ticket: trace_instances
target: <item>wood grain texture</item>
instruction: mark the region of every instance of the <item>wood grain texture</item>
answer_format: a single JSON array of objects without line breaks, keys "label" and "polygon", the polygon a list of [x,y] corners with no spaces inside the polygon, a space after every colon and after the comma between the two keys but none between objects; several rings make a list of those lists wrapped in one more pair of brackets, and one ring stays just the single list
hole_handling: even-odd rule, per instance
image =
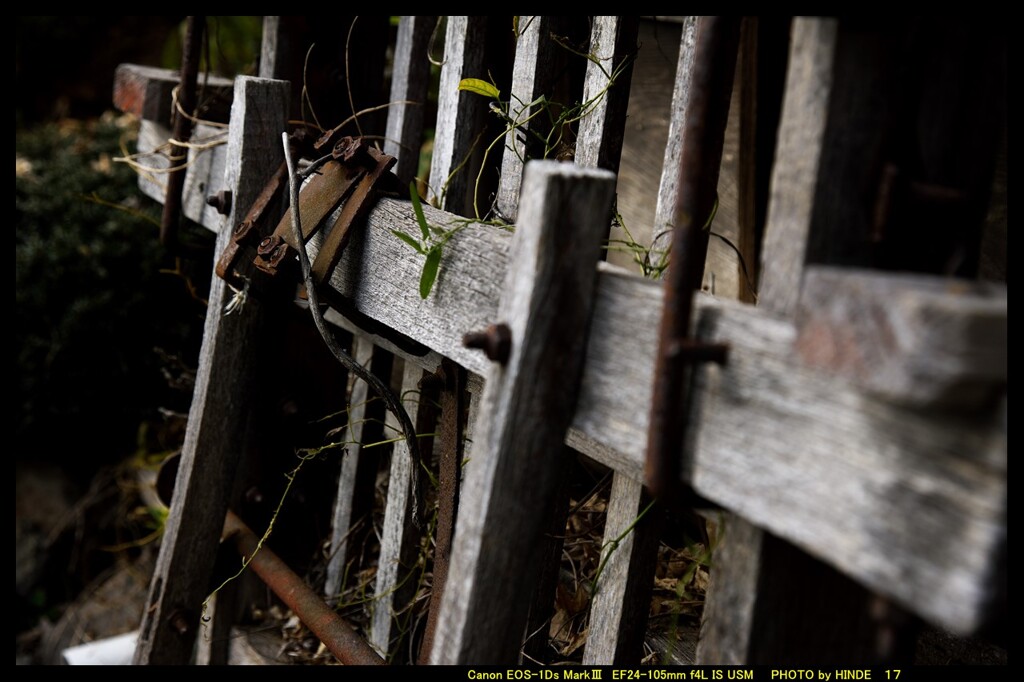
[{"label": "wood grain texture", "polygon": [[527,157],[525,131],[537,127],[538,123],[528,120],[537,108],[528,106],[540,96],[548,93],[553,75],[553,42],[549,37],[552,25],[552,17],[530,16],[520,16],[519,23],[521,30],[517,39],[508,114],[516,126],[507,132],[504,143],[506,150],[502,157],[502,164],[496,203],[499,214],[508,222],[514,222],[517,214],[524,162]]},{"label": "wood grain texture", "polygon": [[[225,218],[213,207],[206,203],[206,197],[223,189],[231,189],[224,181],[227,156],[228,134],[222,129],[199,124],[193,133],[193,142],[218,143],[218,146],[202,150],[189,149],[189,164],[182,193],[182,211],[183,215],[215,232],[219,230]],[[144,166],[162,170],[170,167],[170,160],[161,153],[153,154],[148,153],[164,147],[172,132],[164,126],[145,120],[140,125],[138,148],[140,153],[147,153],[138,160]],[[142,173],[139,177],[139,189],[149,197],[162,203],[165,197],[166,173]],[[236,213],[240,223],[249,207],[245,205],[241,212]],[[232,211],[236,208],[239,197],[233,194]]]},{"label": "wood grain texture", "polygon": [[970,408],[990,404],[994,396],[1005,390],[1007,375],[1007,299],[1005,286],[959,279],[826,266],[808,266],[798,309],[796,351],[807,365],[850,380],[880,398],[907,406]]},{"label": "wood grain texture", "polygon": [[[506,365],[494,365],[487,374],[480,415],[465,476],[449,578],[432,656],[433,664],[517,662],[527,616],[526,610],[536,579],[535,552],[544,529],[544,518],[557,484],[547,454],[561,447],[576,398],[593,295],[600,240],[611,205],[614,179],[611,173],[572,167],[555,162],[532,162],[527,166],[520,209],[520,219],[497,319],[510,326],[513,349]],[[491,532],[496,526],[507,530],[500,535]]]},{"label": "wood grain texture", "polygon": [[[200,610],[220,533],[237,458],[253,433],[248,406],[257,394],[254,381],[258,373],[255,348],[266,315],[257,300],[240,315],[227,316],[220,314],[231,293],[220,278],[212,277],[208,311],[194,393],[171,511],[166,525],[134,661],[147,664],[181,664],[189,661],[199,623]],[[287,109],[287,83],[243,77],[236,80],[232,120],[224,182],[239,197],[225,226],[232,225],[244,206],[253,200],[282,156],[278,135],[284,128]],[[179,613],[190,626],[180,635],[168,619]],[[218,233],[218,253],[226,244],[232,231],[226,227]]]},{"label": "wood grain texture", "polygon": [[442,208],[459,215],[468,215],[472,204],[471,196],[475,174],[468,163],[460,170],[456,170],[470,157],[477,134],[482,128],[482,118],[487,106],[485,98],[467,91],[459,91],[458,86],[463,77],[486,78],[484,62],[487,16],[449,17],[445,37],[445,55],[440,77],[438,97],[438,108],[429,182],[430,192],[428,198]]},{"label": "wood grain texture", "polygon": [[575,163],[582,167],[606,169],[617,173],[619,168],[633,66],[637,50],[638,23],[636,17],[594,16],[592,28],[589,53],[592,57],[587,64],[582,101],[586,107],[583,117],[580,121],[576,145]]},{"label": "wood grain texture", "polygon": [[[133,114],[141,119],[168,126],[173,108],[173,91],[182,81],[177,71],[133,64],[120,64],[115,73],[113,103],[120,111]],[[209,74],[200,74],[198,81],[200,98],[197,110],[198,118],[207,121],[227,123],[233,95],[233,82],[229,79]]]},{"label": "wood grain texture", "polygon": [[391,87],[384,148],[386,154],[396,157],[398,162],[393,170],[404,188],[417,175],[420,149],[422,141],[428,87],[430,82],[430,65],[427,53],[431,35],[436,25],[438,16],[401,16],[394,51]]},{"label": "wood grain texture", "polygon": [[[376,457],[371,453],[362,453],[364,425],[368,412],[369,386],[364,382],[351,375],[348,408],[348,422],[342,439],[350,444],[345,448],[332,517],[331,533],[324,593],[328,599],[334,599],[341,593],[345,566],[348,559],[348,538],[354,519],[353,514],[358,484],[366,482],[368,477],[359,473],[361,469],[371,468],[376,471]],[[371,341],[358,333],[353,340],[352,357],[362,366],[371,367],[375,348]]]},{"label": "wood grain texture", "polygon": [[690,86],[694,64],[697,20],[697,16],[686,16],[683,21],[680,45],[671,107],[672,113],[665,150],[655,212],[651,244],[652,254],[668,253],[671,243],[671,233],[675,220],[677,195],[681,171],[679,160],[681,158],[685,125],[685,113],[689,99]]},{"label": "wood grain texture", "polygon": [[648,612],[650,607],[661,524],[657,522],[660,510],[648,509],[649,498],[640,482],[622,474],[614,474],[612,481],[604,530],[602,559],[605,563],[592,600],[586,646],[583,661],[584,665],[638,665],[642,657]]},{"label": "wood grain texture", "polygon": [[789,65],[775,158],[786,160],[775,164],[762,255],[760,287],[760,305],[787,317],[795,313],[811,228],[811,222],[832,86],[833,65],[836,49],[837,21],[833,19],[799,18],[793,20]]},{"label": "wood grain texture", "polygon": [[[697,428],[699,449],[695,472],[704,495],[801,546],[837,568],[912,607],[931,621],[962,631],[973,629],[984,616],[989,560],[998,535],[1005,532],[1005,480],[979,469],[973,455],[987,451],[996,472],[1005,464],[1005,434],[980,421],[964,423],[941,414],[901,410],[801,366],[793,357],[794,327],[763,310],[732,306],[724,317],[734,326],[720,337],[731,344],[735,367],[761,368],[744,376],[731,366],[720,374],[730,379],[708,394],[712,402],[722,389],[753,397],[727,401],[733,422],[708,421]],[[364,235],[355,235],[331,282],[359,313],[399,331],[481,376],[491,364],[478,352],[461,347],[462,334],[495,322],[508,260],[509,232],[482,225],[465,226],[445,247],[438,283],[428,300],[421,300],[416,287],[423,258],[393,236],[391,228],[416,229],[410,203],[383,198],[371,213]],[[568,444],[639,481],[647,424],[660,294],[659,287],[608,267],[601,268],[583,378]],[[461,224],[453,217],[425,206],[428,221],[451,229]],[[894,530],[881,534],[865,528],[851,535],[850,526],[891,519]],[[809,457],[821,480],[815,481],[795,464]],[[701,311],[725,306],[699,297]],[[951,543],[974,549],[944,554]],[[750,481],[749,470],[757,471],[764,489]],[[766,498],[754,502],[749,496],[765,492]],[[952,561],[963,554],[973,558],[969,562]],[[787,387],[777,398],[777,386]]]},{"label": "wood grain texture", "polygon": [[[420,467],[420,462],[414,461],[406,443],[401,440],[393,444],[383,527],[381,532],[379,560],[375,583],[375,597],[371,604],[370,644],[386,659],[401,644],[394,639],[401,637],[406,628],[399,628],[396,622],[396,613],[405,607],[410,597],[415,594],[417,583],[408,576],[415,568],[418,536],[413,525],[413,514],[416,513],[414,496],[419,493],[413,488],[418,478],[414,476],[414,467]],[[435,425],[426,415],[432,411],[429,399],[421,399],[420,383],[425,371],[413,363],[405,363],[400,394],[407,411],[413,416],[417,433],[433,433]],[[400,432],[401,428],[396,418],[389,412],[385,420],[392,432]],[[426,452],[430,451],[430,439],[419,438],[418,445]]]}]

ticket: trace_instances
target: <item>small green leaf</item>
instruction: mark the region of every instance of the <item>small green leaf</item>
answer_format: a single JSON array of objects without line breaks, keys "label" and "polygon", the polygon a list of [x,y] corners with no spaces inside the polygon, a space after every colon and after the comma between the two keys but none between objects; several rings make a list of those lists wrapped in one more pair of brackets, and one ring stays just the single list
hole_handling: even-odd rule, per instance
[{"label": "small green leaf", "polygon": [[419,254],[425,254],[423,247],[411,236],[403,232],[392,229],[391,232],[396,236],[416,250]]},{"label": "small green leaf", "polygon": [[441,257],[441,249],[438,247],[434,247],[427,253],[421,276],[420,287],[420,294],[422,299],[426,299],[429,295],[436,279]]},{"label": "small green leaf", "polygon": [[[420,228],[424,242],[428,241],[430,233],[427,222],[424,215],[419,195],[416,186],[415,181],[410,181],[410,197],[416,218]],[[420,250],[421,254],[424,251]]]},{"label": "small green leaf", "polygon": [[484,80],[473,78],[461,79],[458,89],[471,92],[496,100],[500,100],[500,91],[492,84]]}]

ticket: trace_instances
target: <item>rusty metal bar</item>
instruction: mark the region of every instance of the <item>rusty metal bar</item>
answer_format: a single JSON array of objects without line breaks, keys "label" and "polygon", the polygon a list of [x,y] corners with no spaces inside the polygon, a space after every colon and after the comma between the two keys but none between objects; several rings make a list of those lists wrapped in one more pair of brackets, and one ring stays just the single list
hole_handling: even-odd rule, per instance
[{"label": "rusty metal bar", "polygon": [[670,265],[667,272],[645,470],[645,481],[652,493],[662,499],[679,487],[680,463],[686,433],[688,368],[693,362],[724,357],[724,349],[710,350],[695,342],[690,335],[694,294],[701,288],[710,232],[710,220],[715,207],[724,140],[739,45],[741,17],[702,17],[698,26],[694,69],[685,118],[680,180],[677,196]]},{"label": "rusty metal bar", "polygon": [[438,466],[439,470],[438,511],[435,538],[432,590],[427,619],[418,660],[418,664],[427,664],[431,653],[447,578],[458,509],[461,475],[461,465],[465,455],[465,441],[463,437],[466,424],[468,401],[466,369],[445,358],[442,362],[440,373],[443,386],[439,398],[441,413],[437,428],[440,449]]},{"label": "rusty metal bar", "polygon": [[224,537],[232,539],[243,556],[251,558],[248,565],[326,646],[339,661],[347,665],[383,665],[384,661],[349,624],[325,604],[322,598],[318,595],[274,553],[265,546],[256,551],[259,539],[236,514],[228,510],[224,526]]},{"label": "rusty metal bar", "polygon": [[[172,137],[176,142],[187,143],[192,134],[192,114],[196,107],[196,91],[202,39],[205,27],[205,16],[189,16],[187,20],[185,41],[183,47],[181,79],[177,97],[177,104],[180,109],[172,111],[173,128]],[[165,199],[161,218],[160,241],[171,253],[176,253],[178,246],[178,230],[181,212],[181,201],[186,175],[186,169],[182,168],[168,173]],[[187,147],[172,145],[175,150],[170,157],[170,167],[182,166],[187,160],[188,152]]]}]

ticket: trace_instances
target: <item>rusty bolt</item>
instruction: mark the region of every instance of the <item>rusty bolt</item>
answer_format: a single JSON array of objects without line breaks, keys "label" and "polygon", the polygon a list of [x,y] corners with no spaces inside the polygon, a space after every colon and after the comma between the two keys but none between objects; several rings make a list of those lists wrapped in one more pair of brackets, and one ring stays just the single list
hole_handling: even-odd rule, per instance
[{"label": "rusty bolt", "polygon": [[507,362],[510,354],[512,337],[510,328],[504,323],[490,325],[485,331],[470,332],[463,336],[463,347],[483,350],[488,359],[503,364]]},{"label": "rusty bolt", "polygon": [[183,636],[188,635],[193,628],[187,613],[184,609],[176,609],[171,612],[166,621],[178,635]]},{"label": "rusty bolt", "polygon": [[365,163],[369,162],[368,151],[367,153],[368,144],[364,138],[345,137],[338,141],[332,150],[332,156],[336,159],[345,163]]},{"label": "rusty bolt", "polygon": [[257,253],[265,259],[271,259],[276,255],[279,248],[285,246],[282,238],[276,235],[272,235],[261,240],[257,248]]},{"label": "rusty bolt", "polygon": [[232,201],[232,192],[229,190],[222,190],[214,194],[207,196],[206,203],[214,208],[222,215],[227,215],[230,213]]}]

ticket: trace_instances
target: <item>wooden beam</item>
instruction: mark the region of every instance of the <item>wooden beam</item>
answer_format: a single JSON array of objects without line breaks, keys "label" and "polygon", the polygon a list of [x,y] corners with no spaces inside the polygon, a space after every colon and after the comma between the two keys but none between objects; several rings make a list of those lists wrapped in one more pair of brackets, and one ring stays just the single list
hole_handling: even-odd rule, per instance
[{"label": "wooden beam", "polygon": [[797,322],[796,352],[807,365],[848,379],[879,398],[912,407],[972,408],[990,406],[993,399],[1005,390],[1007,375],[1007,306],[1005,287],[943,277],[810,265],[806,273]]},{"label": "wooden beam", "polygon": [[526,608],[540,568],[532,561],[544,529],[544,516],[558,485],[548,455],[562,445],[578,389],[600,246],[612,200],[614,177],[608,172],[581,169],[556,162],[533,162],[526,167],[518,228],[496,320],[509,326],[512,352],[504,364],[495,363],[487,373],[480,415],[465,476],[450,569],[431,661],[436,664],[517,662],[527,617]]},{"label": "wooden beam", "polygon": [[[267,323],[268,307],[253,299],[242,314],[227,316],[222,313],[231,293],[223,281],[213,275],[194,394],[171,511],[166,524],[134,660],[142,664],[181,664],[189,662],[199,627],[200,612],[213,562],[238,457],[258,431],[250,422],[251,406],[258,396],[256,379],[259,375],[257,344]],[[227,245],[233,224],[242,216],[282,157],[278,134],[284,129],[287,110],[287,83],[243,77],[236,80],[224,185],[232,188],[237,199],[218,236],[217,253]]]},{"label": "wooden beam", "polygon": [[[169,127],[174,100],[173,91],[180,83],[180,74],[173,70],[130,64],[121,64],[116,68],[113,95],[113,103],[120,111],[133,114],[140,119],[154,122]],[[197,115],[202,121],[224,123],[228,122],[234,89],[232,80],[208,74],[201,74],[198,81],[199,103]]]}]

